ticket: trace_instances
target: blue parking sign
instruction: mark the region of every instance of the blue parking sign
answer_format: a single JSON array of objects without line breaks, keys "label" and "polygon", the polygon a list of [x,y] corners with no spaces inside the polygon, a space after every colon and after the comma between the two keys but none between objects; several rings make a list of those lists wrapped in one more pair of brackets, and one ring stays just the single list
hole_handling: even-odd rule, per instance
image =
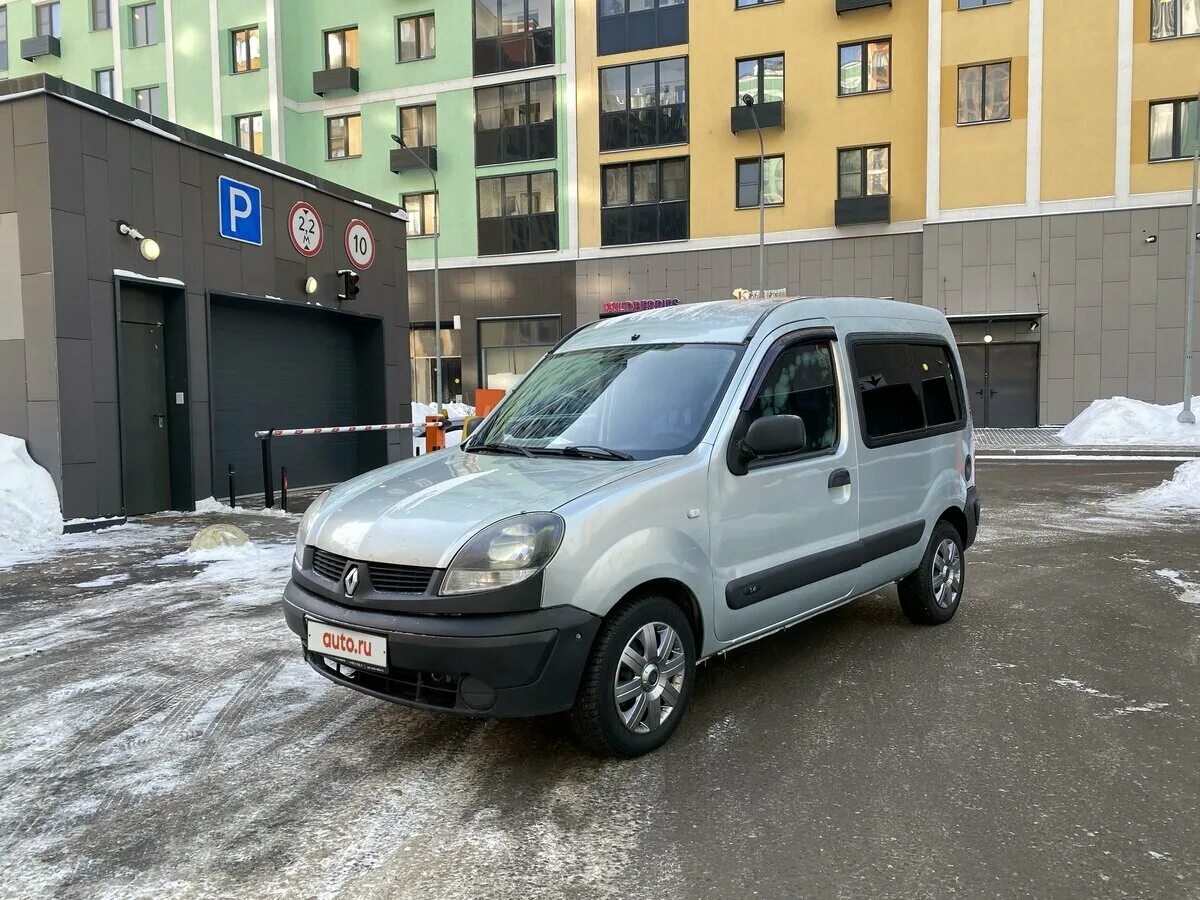
[{"label": "blue parking sign", "polygon": [[219,176],[219,187],[220,236],[230,240],[261,246],[263,244],[261,190],[255,186],[237,181],[225,176]]}]

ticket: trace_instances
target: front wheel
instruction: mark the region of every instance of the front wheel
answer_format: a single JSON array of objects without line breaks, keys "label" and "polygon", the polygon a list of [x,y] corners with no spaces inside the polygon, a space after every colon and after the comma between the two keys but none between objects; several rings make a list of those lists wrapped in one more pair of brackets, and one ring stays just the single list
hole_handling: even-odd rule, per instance
[{"label": "front wheel", "polygon": [[695,639],[690,623],[678,606],[663,596],[651,594],[639,598],[605,622],[593,648],[571,716],[573,730],[584,747],[605,755],[636,757],[656,749],[668,740],[681,719],[690,696],[695,672]]},{"label": "front wheel", "polygon": [[898,591],[901,607],[908,618],[916,624],[935,625],[946,623],[954,616],[962,597],[966,573],[962,539],[957,529],[949,522],[939,521],[933,530],[928,547],[917,570],[899,582]]}]

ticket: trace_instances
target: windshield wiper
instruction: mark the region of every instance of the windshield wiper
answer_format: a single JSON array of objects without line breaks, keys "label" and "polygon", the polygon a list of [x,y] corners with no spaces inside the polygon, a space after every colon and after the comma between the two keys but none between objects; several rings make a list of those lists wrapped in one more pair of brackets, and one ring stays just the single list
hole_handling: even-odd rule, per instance
[{"label": "windshield wiper", "polygon": [[635,458],[628,453],[597,445],[572,445],[561,448],[563,456],[571,456],[594,459],[607,459],[625,461],[630,461]]},{"label": "windshield wiper", "polygon": [[473,444],[466,449],[471,452],[491,452],[504,453],[516,455],[522,455],[528,458],[534,458],[534,455],[526,448],[516,445],[496,442],[498,443],[489,443]]}]

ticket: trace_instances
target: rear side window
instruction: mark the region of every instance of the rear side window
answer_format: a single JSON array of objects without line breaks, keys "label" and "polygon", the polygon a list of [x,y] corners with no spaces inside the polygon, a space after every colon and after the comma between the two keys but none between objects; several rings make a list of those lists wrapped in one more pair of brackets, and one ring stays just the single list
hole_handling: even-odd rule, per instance
[{"label": "rear side window", "polygon": [[953,425],[961,420],[961,394],[952,357],[944,343],[871,342],[854,343],[852,352],[858,385],[864,437],[868,442],[888,440],[904,435],[903,439],[917,439],[929,431]]}]

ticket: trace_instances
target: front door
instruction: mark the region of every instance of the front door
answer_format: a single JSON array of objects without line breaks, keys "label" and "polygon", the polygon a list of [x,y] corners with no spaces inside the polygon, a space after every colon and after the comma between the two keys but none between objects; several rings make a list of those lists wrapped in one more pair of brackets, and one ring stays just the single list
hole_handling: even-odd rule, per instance
[{"label": "front door", "polygon": [[1034,342],[961,345],[960,350],[974,422],[977,427],[996,427],[1003,428],[1036,427],[1038,418],[1038,344]]},{"label": "front door", "polygon": [[[716,631],[721,640],[735,640],[808,613],[852,594],[855,584],[856,546],[858,538],[857,449],[849,435],[845,372],[829,328],[784,332],[769,347],[743,397],[729,439],[713,452],[710,473],[710,545],[714,578]],[[728,455],[754,420],[771,415],[796,415],[805,422],[806,444],[803,451],[788,456],[750,460],[743,471]]]},{"label": "front door", "polygon": [[170,464],[163,325],[124,321],[120,323],[122,340],[121,389],[121,408],[125,505],[127,516],[171,509]]}]

